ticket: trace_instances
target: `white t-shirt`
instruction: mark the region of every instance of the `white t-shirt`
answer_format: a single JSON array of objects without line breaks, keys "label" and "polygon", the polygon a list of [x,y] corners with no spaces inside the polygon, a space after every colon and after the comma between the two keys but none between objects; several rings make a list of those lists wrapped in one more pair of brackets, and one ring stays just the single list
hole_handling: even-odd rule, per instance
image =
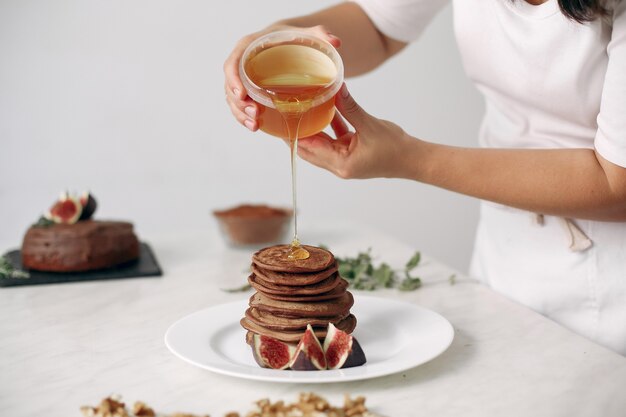
[{"label": "white t-shirt", "polygon": [[[480,144],[485,147],[516,148],[595,148],[605,159],[626,168],[626,0],[608,4],[610,15],[583,25],[570,20],[560,12],[557,0],[550,0],[536,7],[523,0],[453,0],[455,31],[465,70],[486,100],[486,111],[479,136]],[[528,212],[486,202],[482,205],[470,274],[501,293],[549,317],[565,326],[626,356],[626,224],[583,220],[574,221],[594,243],[588,250],[577,252],[568,249],[571,232],[563,229],[563,219],[547,216],[542,226],[533,223]],[[417,38],[433,16],[447,3],[442,0],[354,0],[363,8],[377,27],[389,37],[408,42]]]},{"label": "white t-shirt", "polygon": [[[556,0],[550,0],[540,5],[532,5],[524,0],[453,0],[454,24],[457,41],[467,75],[475,84],[486,100],[486,111],[479,137],[481,146],[507,148],[595,148],[605,159],[626,168],[626,0],[609,4],[610,15],[582,25],[562,15]],[[389,37],[406,42],[415,40],[436,13],[446,4],[447,0],[354,0],[362,7],[379,30]]]}]

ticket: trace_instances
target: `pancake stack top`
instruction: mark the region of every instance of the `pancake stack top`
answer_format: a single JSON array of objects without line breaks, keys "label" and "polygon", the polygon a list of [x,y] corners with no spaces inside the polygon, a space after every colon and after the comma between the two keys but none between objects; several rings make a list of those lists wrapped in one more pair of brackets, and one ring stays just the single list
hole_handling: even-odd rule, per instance
[{"label": "pancake stack top", "polygon": [[263,249],[253,254],[252,273],[247,280],[258,291],[249,299],[249,306],[240,324],[248,331],[247,340],[249,344],[254,333],[271,337],[285,342],[296,343],[302,338],[308,323],[312,326],[317,337],[323,339],[326,335],[328,323],[332,323],[339,329],[351,334],[356,326],[356,317],[349,312],[354,302],[351,292],[347,291],[348,283],[339,276],[335,257],[328,251],[319,247],[304,246],[310,254],[309,258],[304,260],[288,260],[289,245],[279,245]]}]

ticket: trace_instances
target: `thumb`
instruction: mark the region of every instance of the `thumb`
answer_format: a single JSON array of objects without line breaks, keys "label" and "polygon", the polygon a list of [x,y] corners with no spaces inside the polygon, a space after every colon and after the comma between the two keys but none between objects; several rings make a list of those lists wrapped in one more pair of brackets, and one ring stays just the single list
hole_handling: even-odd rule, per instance
[{"label": "thumb", "polygon": [[336,107],[343,117],[357,130],[364,127],[366,120],[371,116],[361,108],[351,95],[348,90],[345,83],[344,83],[336,96],[335,103]]}]

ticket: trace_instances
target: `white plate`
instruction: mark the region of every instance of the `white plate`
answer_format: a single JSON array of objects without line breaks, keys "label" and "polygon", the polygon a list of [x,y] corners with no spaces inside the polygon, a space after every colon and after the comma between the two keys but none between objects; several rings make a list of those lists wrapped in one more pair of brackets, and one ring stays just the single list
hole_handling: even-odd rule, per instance
[{"label": "white plate", "polygon": [[165,334],[165,342],[170,351],[183,360],[202,368],[218,373],[249,379],[277,382],[320,383],[361,380],[397,373],[424,363],[436,357],[446,350],[453,340],[454,332],[450,323],[439,314],[413,304],[382,298],[355,295],[355,303],[352,311],[359,321],[354,335],[361,345],[368,361],[364,366],[337,370],[309,371],[276,370],[260,368],[254,360],[250,347],[245,342],[245,331],[238,323],[247,308],[248,299],[207,308],[184,317],[172,325]]}]

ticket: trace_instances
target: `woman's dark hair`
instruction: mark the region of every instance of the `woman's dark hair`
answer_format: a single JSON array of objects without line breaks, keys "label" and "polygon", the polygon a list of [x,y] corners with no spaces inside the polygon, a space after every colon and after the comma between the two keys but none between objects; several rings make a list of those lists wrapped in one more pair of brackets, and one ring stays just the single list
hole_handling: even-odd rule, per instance
[{"label": "woman's dark hair", "polygon": [[559,5],[562,12],[565,16],[580,23],[592,21],[599,17],[606,15],[608,12],[605,6],[605,1],[601,0],[558,0]]},{"label": "woman's dark hair", "polygon": [[[599,17],[607,15],[608,11],[605,5],[606,0],[557,0],[562,13],[567,17],[579,23],[589,22],[594,20]],[[524,0],[516,0],[519,1],[526,1]]]}]

